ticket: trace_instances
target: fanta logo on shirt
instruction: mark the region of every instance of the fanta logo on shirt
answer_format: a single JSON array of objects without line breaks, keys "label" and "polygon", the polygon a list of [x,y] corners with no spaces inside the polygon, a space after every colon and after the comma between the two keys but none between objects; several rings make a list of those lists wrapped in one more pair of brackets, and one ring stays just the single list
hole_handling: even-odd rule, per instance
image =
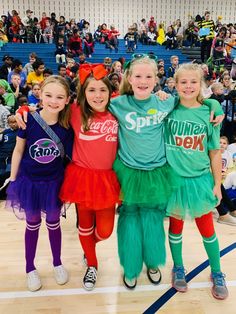
[{"label": "fanta logo on shirt", "polygon": [[36,160],[37,162],[42,163],[44,164],[49,163],[55,159],[56,157],[60,156],[60,151],[55,143],[50,139],[45,139],[45,138],[37,141],[32,145],[31,145],[29,149],[29,153],[32,159]]},{"label": "fanta logo on shirt", "polygon": [[163,121],[163,120],[168,114],[168,112],[159,112],[155,109],[149,109],[147,113],[148,115],[144,117],[138,117],[138,116],[137,112],[132,112],[128,113],[125,117],[125,119],[128,123],[127,125],[126,123],[126,128],[130,130],[134,130],[137,132],[135,133],[140,133],[142,128],[148,126],[159,124]]},{"label": "fanta logo on shirt", "polygon": [[174,146],[182,147],[185,149],[189,149],[193,150],[204,151],[204,142],[203,144],[204,138],[205,138],[207,133],[207,129],[206,125],[190,121],[178,121],[173,119],[169,119],[165,122],[167,123],[166,132],[166,144],[168,144]]},{"label": "fanta logo on shirt", "polygon": [[118,141],[117,140],[118,126],[118,122],[114,120],[107,120],[104,122],[97,122],[95,121],[90,124],[89,127],[90,128],[88,132],[84,133],[82,126],[81,127],[81,131],[79,134],[79,138],[83,140],[90,141],[96,140],[100,138],[105,137],[105,141],[112,142]]}]

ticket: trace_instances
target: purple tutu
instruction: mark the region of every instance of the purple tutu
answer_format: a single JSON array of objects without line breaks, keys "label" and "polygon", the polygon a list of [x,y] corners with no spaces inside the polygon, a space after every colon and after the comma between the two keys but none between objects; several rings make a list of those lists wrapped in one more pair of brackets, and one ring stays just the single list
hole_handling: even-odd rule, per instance
[{"label": "purple tutu", "polygon": [[58,197],[61,185],[63,180],[63,176],[53,180],[49,181],[31,181],[28,177],[23,175],[19,175],[15,181],[11,182],[7,190],[6,209],[12,209],[17,218],[22,219],[26,219],[26,214],[30,216],[38,215],[41,211],[41,217],[44,217],[49,214],[52,215],[58,213],[64,214],[63,204]]}]

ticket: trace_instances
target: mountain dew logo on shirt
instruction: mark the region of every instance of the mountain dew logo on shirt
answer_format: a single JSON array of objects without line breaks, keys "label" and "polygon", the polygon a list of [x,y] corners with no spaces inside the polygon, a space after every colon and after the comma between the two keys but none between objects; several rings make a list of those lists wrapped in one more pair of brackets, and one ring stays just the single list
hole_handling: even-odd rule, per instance
[{"label": "mountain dew logo on shirt", "polygon": [[189,150],[189,149],[197,151],[204,151],[204,146],[203,142],[205,137],[207,133],[207,129],[206,125],[190,121],[180,121],[172,119],[167,119],[166,124],[167,122],[166,129],[165,140],[167,145],[182,147],[185,149]]},{"label": "mountain dew logo on shirt", "polygon": [[55,159],[56,157],[60,156],[60,152],[55,142],[50,139],[48,139],[44,138],[44,139],[37,140],[34,144],[30,146],[29,151],[29,153],[32,159],[36,160],[37,162],[42,163],[44,164],[49,163]]},{"label": "mountain dew logo on shirt", "polygon": [[153,125],[160,124],[163,120],[168,114],[168,112],[163,112],[159,111],[156,109],[150,109],[147,111],[147,115],[144,117],[139,117],[137,113],[138,112],[130,112],[125,116],[126,124],[126,128],[130,130],[135,130],[136,133],[140,133],[142,128],[145,127]]}]

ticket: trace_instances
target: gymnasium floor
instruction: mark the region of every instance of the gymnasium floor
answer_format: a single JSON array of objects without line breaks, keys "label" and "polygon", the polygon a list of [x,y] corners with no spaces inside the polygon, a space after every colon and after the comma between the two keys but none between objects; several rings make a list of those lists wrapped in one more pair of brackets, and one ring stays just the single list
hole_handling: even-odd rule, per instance
[{"label": "gymnasium floor", "polygon": [[[226,248],[225,254],[221,259],[223,272],[227,274],[226,278],[230,295],[226,301],[220,301],[213,298],[210,291],[209,272],[209,267],[202,270],[200,265],[206,260],[206,256],[201,239],[194,223],[186,221],[183,237],[183,252],[185,267],[190,275],[192,270],[200,272],[189,282],[189,289],[187,293],[177,293],[172,296],[173,289],[170,290],[170,273],[172,265],[169,249],[167,244],[167,265],[161,269],[163,274],[162,283],[158,286],[151,285],[146,276],[144,268],[135,291],[129,291],[122,286],[122,274],[117,255],[116,234],[115,229],[110,239],[97,245],[99,265],[98,281],[95,290],[88,292],[83,289],[81,282],[86,269],[82,261],[82,253],[75,226],[75,212],[72,206],[67,213],[67,219],[62,219],[63,240],[62,257],[63,262],[70,274],[70,280],[65,286],[59,286],[55,283],[52,270],[50,249],[44,222],[41,227],[36,260],[36,266],[41,276],[43,287],[39,292],[28,292],[25,283],[25,268],[23,244],[25,223],[16,219],[12,213],[5,210],[3,201],[0,205],[1,218],[0,224],[0,314],[73,314],[138,313],[156,313],[156,309],[159,308],[158,313],[179,314],[209,314],[213,313],[236,314],[236,227],[215,223],[221,250]],[[165,225],[167,231],[167,219]]]}]

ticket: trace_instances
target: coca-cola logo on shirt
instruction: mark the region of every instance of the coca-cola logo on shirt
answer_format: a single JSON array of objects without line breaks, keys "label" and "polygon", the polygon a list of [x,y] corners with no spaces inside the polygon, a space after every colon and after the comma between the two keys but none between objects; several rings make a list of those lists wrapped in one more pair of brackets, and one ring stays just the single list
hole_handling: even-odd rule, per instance
[{"label": "coca-cola logo on shirt", "polygon": [[96,140],[105,137],[105,141],[114,142],[118,141],[117,140],[118,126],[118,122],[114,120],[107,120],[103,122],[97,122],[95,121],[90,124],[89,127],[90,128],[88,132],[84,133],[83,127],[81,125],[81,130],[79,134],[79,138],[83,140],[90,141]]}]

